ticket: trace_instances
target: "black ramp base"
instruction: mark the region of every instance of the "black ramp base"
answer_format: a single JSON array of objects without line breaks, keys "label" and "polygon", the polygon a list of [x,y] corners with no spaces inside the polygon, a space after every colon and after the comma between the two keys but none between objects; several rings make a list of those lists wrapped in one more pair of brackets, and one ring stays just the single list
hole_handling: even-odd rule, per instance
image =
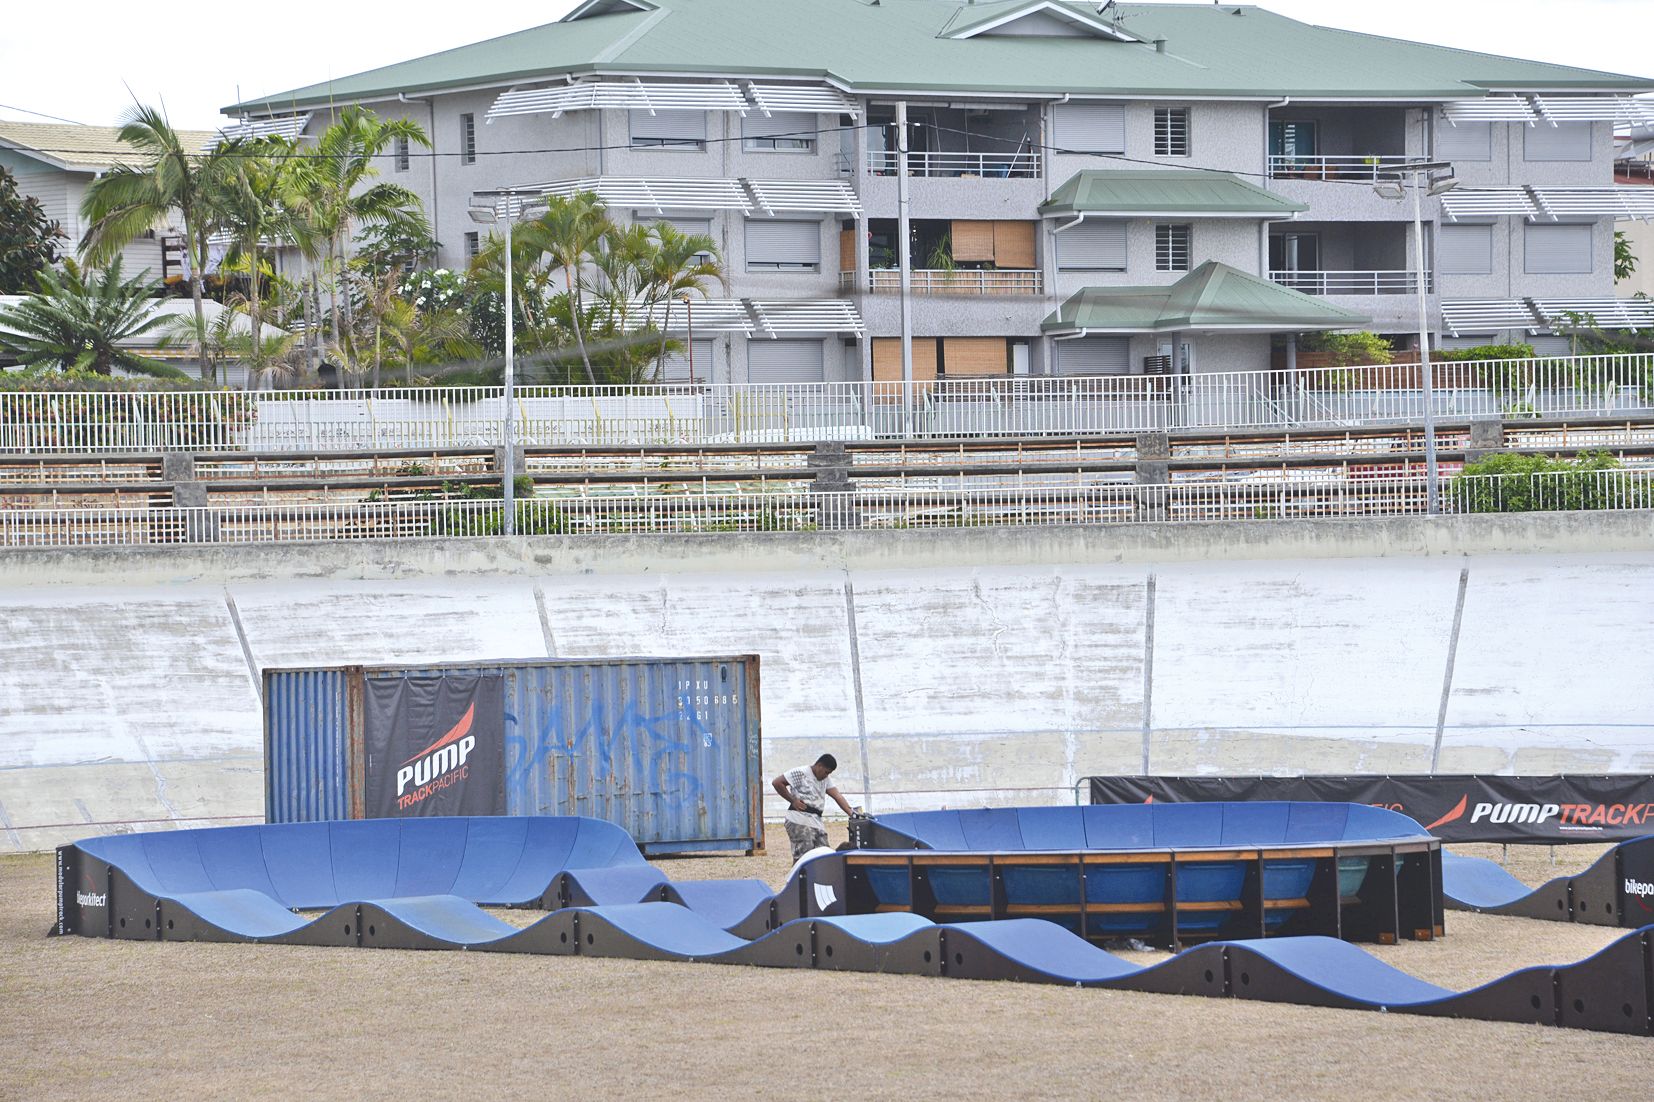
[{"label": "black ramp base", "polygon": [[1570,901],[1570,878],[1556,878],[1541,885],[1526,897],[1502,906],[1486,908],[1485,913],[1554,921],[1571,921],[1573,917]]},{"label": "black ramp base", "polygon": [[1650,933],[1645,930],[1624,936],[1597,954],[1578,963],[1556,969],[1556,989],[1559,1024],[1565,1027],[1607,1032],[1647,1035],[1654,1031],[1650,1019],[1654,970],[1650,958]]},{"label": "black ramp base", "polygon": [[1101,982],[1096,986],[1150,993],[1216,997],[1227,997],[1230,993],[1224,947],[1220,944],[1209,944],[1186,950],[1163,962],[1131,975]]},{"label": "black ramp base", "polygon": [[288,934],[262,939],[266,943],[320,947],[359,947],[361,937],[359,917],[360,907],[356,904],[343,904],[330,909],[313,919],[306,925]]},{"label": "black ramp base", "polygon": [[[1571,879],[1573,920],[1578,923],[1603,926],[1619,926],[1623,923],[1618,904],[1621,884],[1619,874],[1621,851],[1624,847],[1616,847],[1605,854],[1589,868]],[[1642,922],[1632,921],[1628,925],[1637,926]]]},{"label": "black ramp base", "polygon": [[564,956],[575,955],[577,951],[577,910],[560,910],[549,914],[519,931],[498,940],[472,946],[470,951],[497,952]]},{"label": "black ramp base", "polygon": [[814,966],[815,956],[812,921],[808,919],[796,919],[746,945],[739,946],[717,957],[718,962],[770,968],[810,968]]},{"label": "black ramp base", "polygon": [[1547,966],[1523,969],[1476,988],[1433,1002],[1415,1005],[1393,1005],[1388,1008],[1396,1012],[1473,1020],[1545,1025],[1556,1025],[1554,982],[1555,969]]},{"label": "black ramp base", "polygon": [[361,943],[364,947],[431,950],[462,949],[508,937],[515,933],[515,928],[495,918],[468,901],[454,896],[430,896],[362,903],[360,914]]},{"label": "black ramp base", "polygon": [[819,919],[812,922],[815,941],[815,967],[819,969],[876,973],[940,974],[940,940],[938,928],[920,917],[902,913],[887,914],[850,916],[839,919]]},{"label": "black ramp base", "polygon": [[108,879],[108,904],[111,924],[110,935],[117,939],[140,940],[157,940],[161,937],[158,925],[158,900],[154,895],[138,887],[119,867],[111,867]]}]

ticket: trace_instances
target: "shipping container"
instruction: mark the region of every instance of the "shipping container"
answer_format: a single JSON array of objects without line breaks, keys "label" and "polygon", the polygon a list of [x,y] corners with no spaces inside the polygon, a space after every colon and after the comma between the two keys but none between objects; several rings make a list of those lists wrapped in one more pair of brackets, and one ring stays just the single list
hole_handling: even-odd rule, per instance
[{"label": "shipping container", "polygon": [[[487,777],[498,811],[510,815],[581,815],[608,820],[626,829],[647,854],[720,849],[762,850],[759,658],[750,656],[672,659],[636,658],[591,661],[517,660],[440,664],[264,670],[263,685],[267,820],[276,824],[420,813],[414,804],[455,776]],[[472,708],[451,728],[405,760],[387,758],[386,726],[402,722],[403,692],[418,693],[432,719],[432,693],[460,693],[485,684],[494,710]]]}]

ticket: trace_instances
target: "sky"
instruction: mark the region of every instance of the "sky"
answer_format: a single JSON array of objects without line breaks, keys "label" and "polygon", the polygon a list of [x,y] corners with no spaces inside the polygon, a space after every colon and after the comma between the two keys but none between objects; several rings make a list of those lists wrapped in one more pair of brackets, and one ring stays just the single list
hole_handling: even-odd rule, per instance
[{"label": "sky", "polygon": [[[0,33],[0,117],[43,122],[37,112],[75,122],[111,126],[134,100],[163,105],[177,127],[209,129],[221,124],[220,108],[241,99],[279,92],[553,21],[572,7],[575,0],[554,0],[529,12],[526,5],[460,6],[407,0],[395,6],[346,0],[288,0],[276,10],[263,5],[178,3],[158,9],[124,0],[82,0],[70,10],[43,3],[13,3]],[[1654,0],[1284,0],[1267,0],[1261,6],[1293,18],[1372,33],[1602,70],[1654,76]]]}]

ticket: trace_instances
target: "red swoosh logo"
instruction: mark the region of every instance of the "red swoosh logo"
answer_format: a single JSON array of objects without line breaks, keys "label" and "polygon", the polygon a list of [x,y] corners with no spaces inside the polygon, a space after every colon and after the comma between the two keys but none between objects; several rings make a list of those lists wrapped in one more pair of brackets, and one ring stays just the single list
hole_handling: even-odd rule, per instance
[{"label": "red swoosh logo", "polygon": [[430,746],[405,761],[404,765],[430,754],[464,737],[469,731],[473,723],[475,704],[473,703],[454,727],[441,738]]},{"label": "red swoosh logo", "polygon": [[1448,813],[1425,827],[1426,830],[1431,830],[1445,823],[1461,818],[1467,808],[1468,792]]}]

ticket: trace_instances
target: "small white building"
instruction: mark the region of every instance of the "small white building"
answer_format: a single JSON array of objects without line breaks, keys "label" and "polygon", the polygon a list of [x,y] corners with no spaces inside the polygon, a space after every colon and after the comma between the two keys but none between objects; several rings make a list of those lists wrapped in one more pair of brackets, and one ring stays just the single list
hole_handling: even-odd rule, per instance
[{"label": "small white building", "polygon": [[[81,203],[89,183],[118,165],[138,167],[146,163],[145,157],[119,141],[117,127],[98,127],[61,123],[32,123],[0,119],[0,162],[16,179],[21,192],[38,200],[47,216],[57,222],[67,237],[62,246],[61,255],[73,256],[87,227],[80,217]],[[163,238],[181,231],[181,226],[160,225],[127,246],[123,253],[123,271],[131,277],[147,269],[157,282],[163,278]],[[186,130],[178,132],[187,149],[200,149],[215,136],[209,131]]]}]

